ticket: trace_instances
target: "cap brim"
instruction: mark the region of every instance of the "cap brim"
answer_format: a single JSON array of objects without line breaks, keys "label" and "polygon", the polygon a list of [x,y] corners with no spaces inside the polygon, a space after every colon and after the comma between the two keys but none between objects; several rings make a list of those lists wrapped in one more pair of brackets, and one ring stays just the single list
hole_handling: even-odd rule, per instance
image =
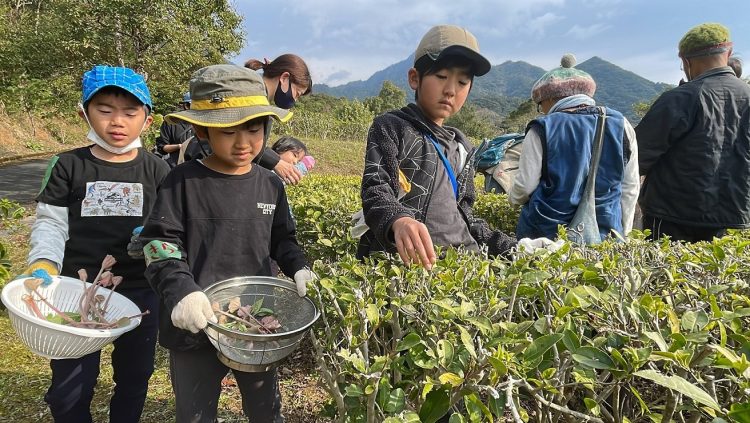
[{"label": "cap brim", "polygon": [[163,119],[170,124],[174,124],[178,121],[184,121],[201,126],[208,127],[218,127],[222,128],[236,126],[256,118],[266,116],[270,116],[283,123],[287,122],[291,118],[293,113],[291,111],[271,106],[251,106],[249,107],[238,107],[207,110],[196,110],[190,109],[166,115]]},{"label": "cap brim", "polygon": [[451,55],[459,55],[468,58],[473,63],[475,76],[482,76],[489,72],[491,68],[491,63],[483,56],[475,51],[462,46],[454,45],[455,46],[450,46],[441,51],[440,55],[433,60],[438,60],[443,57]]}]

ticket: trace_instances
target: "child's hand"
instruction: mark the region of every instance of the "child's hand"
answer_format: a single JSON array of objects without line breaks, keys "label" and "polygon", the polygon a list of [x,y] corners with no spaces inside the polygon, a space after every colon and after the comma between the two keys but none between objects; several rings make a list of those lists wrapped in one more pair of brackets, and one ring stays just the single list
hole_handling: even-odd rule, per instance
[{"label": "child's hand", "polygon": [[133,229],[131,239],[127,246],[127,252],[129,256],[135,259],[144,259],[143,244],[139,236],[144,226],[140,226]]},{"label": "child's hand", "polygon": [[173,325],[181,329],[188,330],[193,333],[197,333],[207,326],[209,320],[216,322],[217,320],[208,298],[202,291],[197,291],[189,294],[179,301],[172,311],[171,318]]},{"label": "child's hand", "polygon": [[281,159],[274,168],[274,170],[281,179],[288,184],[295,185],[300,182],[303,176],[296,167],[292,164]]},{"label": "child's hand", "polygon": [[429,270],[436,261],[436,256],[431,238],[426,226],[422,223],[410,217],[403,217],[396,220],[392,225],[396,247],[400,257],[406,264],[419,263],[424,267]]},{"label": "child's hand", "polygon": [[48,259],[39,259],[30,264],[19,278],[22,277],[34,277],[42,280],[42,286],[46,287],[50,285],[52,281],[52,276],[57,276],[59,273],[57,264]]},{"label": "child's hand", "polygon": [[308,268],[303,268],[294,273],[294,280],[296,284],[298,295],[301,297],[305,297],[307,290],[307,284],[310,282],[318,279],[317,275]]}]

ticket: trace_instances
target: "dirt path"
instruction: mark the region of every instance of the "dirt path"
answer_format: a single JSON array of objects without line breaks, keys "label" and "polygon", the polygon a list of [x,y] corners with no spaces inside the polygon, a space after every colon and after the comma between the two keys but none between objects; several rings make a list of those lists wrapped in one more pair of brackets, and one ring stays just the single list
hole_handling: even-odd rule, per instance
[{"label": "dirt path", "polygon": [[6,165],[0,166],[0,198],[6,198],[24,204],[32,203],[41,186],[41,182],[47,166],[48,158],[11,163]]}]

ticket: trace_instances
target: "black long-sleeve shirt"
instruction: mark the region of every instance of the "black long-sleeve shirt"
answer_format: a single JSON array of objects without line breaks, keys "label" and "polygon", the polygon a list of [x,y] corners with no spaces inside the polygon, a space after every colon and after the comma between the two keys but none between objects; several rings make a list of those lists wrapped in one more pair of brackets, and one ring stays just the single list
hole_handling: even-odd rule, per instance
[{"label": "black long-sleeve shirt", "polygon": [[170,173],[159,188],[156,203],[141,234],[147,263],[146,278],[161,299],[160,316],[160,343],[167,348],[183,350],[198,348],[209,342],[203,333],[195,334],[173,327],[170,317],[172,310],[180,300],[190,293],[201,290],[218,281],[239,276],[271,276],[270,259],[274,259],[286,275],[293,275],[308,264],[296,240],[295,230],[283,184],[277,176],[259,166],[253,166],[249,173],[242,175],[227,175],[213,171],[198,161],[191,161],[178,166]]}]

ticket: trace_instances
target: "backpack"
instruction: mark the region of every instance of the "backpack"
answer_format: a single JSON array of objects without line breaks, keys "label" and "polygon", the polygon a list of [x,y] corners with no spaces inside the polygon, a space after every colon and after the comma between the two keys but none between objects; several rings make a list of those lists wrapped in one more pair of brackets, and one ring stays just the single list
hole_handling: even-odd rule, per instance
[{"label": "backpack", "polygon": [[484,175],[485,181],[484,188],[486,192],[493,192],[506,193],[510,191],[517,171],[525,135],[520,133],[511,133],[499,136],[491,140],[485,140],[478,148],[475,157],[474,166],[476,170]]}]

